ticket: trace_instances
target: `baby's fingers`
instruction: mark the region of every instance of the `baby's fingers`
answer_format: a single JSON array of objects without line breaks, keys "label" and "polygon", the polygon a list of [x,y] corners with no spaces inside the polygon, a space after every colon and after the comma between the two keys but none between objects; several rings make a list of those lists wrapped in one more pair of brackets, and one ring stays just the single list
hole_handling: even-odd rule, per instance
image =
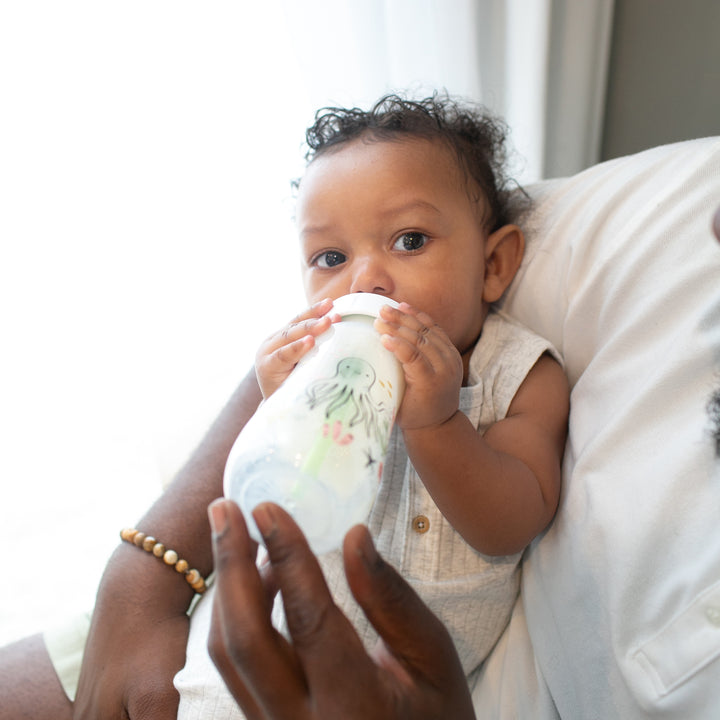
[{"label": "baby's fingers", "polygon": [[267,337],[261,345],[257,354],[257,358],[270,355],[280,348],[302,339],[306,336],[316,337],[325,332],[336,319],[335,315],[328,314],[333,302],[329,299],[325,299],[308,308],[294,317],[286,326]]},{"label": "baby's fingers", "polygon": [[287,344],[282,345],[261,359],[259,357],[257,364],[261,364],[270,372],[286,372],[294,368],[298,361],[312,348],[315,343],[313,335],[305,333],[302,337]]},{"label": "baby's fingers", "polygon": [[449,340],[444,332],[427,313],[416,309],[404,302],[396,308],[389,306],[383,306],[380,311],[380,315],[375,325],[379,332],[403,337],[409,340],[419,337],[424,337],[436,334],[441,341],[450,344]]},{"label": "baby's fingers", "polygon": [[394,353],[403,365],[420,361],[436,369],[448,362],[456,355],[456,351],[446,333],[432,319],[428,314],[417,310],[405,303],[401,303],[399,308],[383,307],[375,327],[383,336],[383,344]]},{"label": "baby's fingers", "polygon": [[328,314],[333,304],[331,298],[325,298],[302,311],[291,320],[286,327],[274,336],[271,336],[270,340],[275,339],[277,346],[297,340],[306,335],[319,336],[336,320],[337,316]]},{"label": "baby's fingers", "polygon": [[320,318],[327,314],[332,307],[333,303],[331,298],[325,298],[310,306],[296,315],[290,322],[291,325],[315,318]]},{"label": "baby's fingers", "polygon": [[315,344],[315,338],[311,335],[305,335],[299,339],[279,347],[269,352],[267,344],[260,349],[256,356],[255,366],[256,376],[263,396],[266,400],[286,379],[300,360]]},{"label": "baby's fingers", "polygon": [[333,305],[331,299],[325,299],[298,314],[287,326],[270,336],[262,343],[256,354],[255,361],[256,375],[264,398],[269,397],[284,381],[304,355],[314,346],[316,337],[325,332],[337,319],[337,315],[328,314]]}]

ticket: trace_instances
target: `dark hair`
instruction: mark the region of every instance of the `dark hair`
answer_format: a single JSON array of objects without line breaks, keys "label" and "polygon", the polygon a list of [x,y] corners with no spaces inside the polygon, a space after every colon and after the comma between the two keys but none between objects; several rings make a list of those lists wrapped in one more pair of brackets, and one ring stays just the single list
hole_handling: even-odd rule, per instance
[{"label": "dark hair", "polygon": [[505,164],[507,159],[506,142],[507,125],[481,106],[465,104],[444,94],[436,93],[430,97],[415,101],[393,94],[384,96],[369,110],[328,107],[317,111],[314,124],[306,130],[307,153],[305,157],[308,164],[321,155],[359,137],[382,141],[393,141],[411,136],[431,140],[441,140],[455,152],[461,169],[478,185],[489,206],[489,216],[485,218],[485,224],[491,232],[513,220],[523,209],[527,196],[517,184],[506,176]]}]

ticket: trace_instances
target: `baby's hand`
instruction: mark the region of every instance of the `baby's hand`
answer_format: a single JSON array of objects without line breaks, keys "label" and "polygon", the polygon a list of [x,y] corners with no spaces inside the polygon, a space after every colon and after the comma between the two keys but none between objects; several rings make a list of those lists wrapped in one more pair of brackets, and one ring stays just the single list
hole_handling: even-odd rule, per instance
[{"label": "baby's hand", "polygon": [[338,320],[340,316],[328,314],[332,306],[332,299],[326,298],[313,305],[296,316],[284,328],[269,336],[260,346],[255,357],[255,369],[259,385],[264,398],[267,399],[286,379],[299,361],[315,344],[315,338],[327,330],[333,322]]},{"label": "baby's hand", "polygon": [[404,397],[396,420],[400,428],[412,429],[442,424],[458,410],[460,388],[462,384],[463,370],[462,358],[443,330],[425,313],[417,310],[404,302],[396,309],[386,305],[381,309],[380,316],[375,322],[375,328],[381,333],[383,346],[392,351],[403,366],[406,386]]}]

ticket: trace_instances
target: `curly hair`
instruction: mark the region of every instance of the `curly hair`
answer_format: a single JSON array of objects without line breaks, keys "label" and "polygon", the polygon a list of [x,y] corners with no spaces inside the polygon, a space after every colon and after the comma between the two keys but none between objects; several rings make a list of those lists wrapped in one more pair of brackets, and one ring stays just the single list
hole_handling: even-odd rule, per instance
[{"label": "curly hair", "polygon": [[477,202],[484,197],[488,204],[489,213],[485,223],[490,232],[514,220],[525,208],[527,196],[517,183],[507,177],[505,166],[507,159],[506,141],[507,125],[483,107],[463,103],[444,94],[436,93],[430,97],[420,100],[408,100],[396,94],[385,95],[368,111],[357,108],[326,107],[317,111],[314,124],[306,130],[307,152],[305,156],[308,165],[316,158],[360,137],[372,141],[394,141],[409,137],[443,141],[456,154],[459,165],[468,180],[473,179],[483,195],[472,198]]}]

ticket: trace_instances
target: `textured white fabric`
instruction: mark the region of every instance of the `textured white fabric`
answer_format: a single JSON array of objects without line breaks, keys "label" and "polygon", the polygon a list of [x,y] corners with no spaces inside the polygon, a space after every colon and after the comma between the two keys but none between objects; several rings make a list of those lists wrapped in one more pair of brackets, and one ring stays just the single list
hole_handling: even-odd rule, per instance
[{"label": "textured white fabric", "polygon": [[[506,557],[489,557],[482,555],[469,546],[442,515],[409,462],[400,431],[395,428],[383,477],[368,524],[378,550],[411,584],[450,631],[467,674],[473,672],[486,657],[507,624],[518,592],[520,553]],[[490,313],[485,321],[481,337],[470,359],[468,387],[461,388],[460,408],[480,433],[505,416],[512,400],[529,371],[545,352],[560,358],[547,341],[498,313]],[[185,668],[174,679],[180,695],[179,720],[243,718],[211,663],[206,648],[210,617],[211,589],[193,616]],[[333,552],[320,557],[324,573],[336,601],[351,621],[368,648],[375,644],[376,635],[348,589],[340,553]],[[272,623],[282,631],[286,630],[281,603],[276,601]],[[428,525],[426,532],[418,533],[413,528],[413,519],[423,515]]]},{"label": "textured white fabric", "polygon": [[720,704],[720,473],[713,449],[706,406],[711,391],[720,385],[720,246],[711,234],[711,216],[720,202],[720,138],[710,138],[666,146],[596,166],[572,178],[539,184],[530,190],[536,200],[527,256],[503,308],[553,342],[563,355],[572,385],[570,427],[560,510],[552,527],[528,552],[523,565],[522,604],[483,671],[474,695],[479,716],[534,718],[717,718]]}]

